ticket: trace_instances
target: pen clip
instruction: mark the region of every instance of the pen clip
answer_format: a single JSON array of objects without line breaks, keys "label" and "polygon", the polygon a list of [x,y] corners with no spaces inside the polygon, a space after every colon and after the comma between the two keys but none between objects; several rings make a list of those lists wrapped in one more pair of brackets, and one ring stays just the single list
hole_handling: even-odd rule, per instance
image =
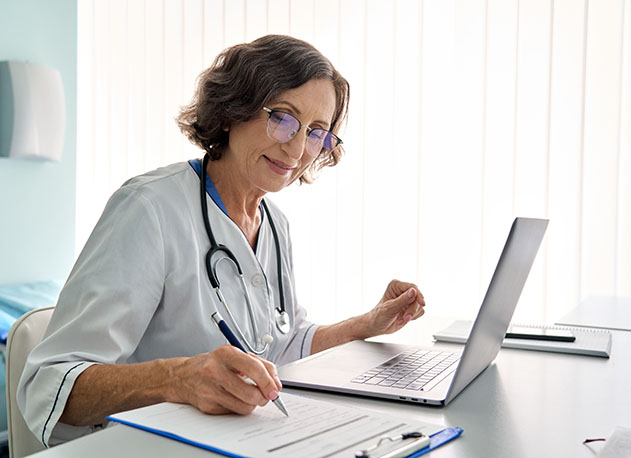
[{"label": "pen clip", "polygon": [[[386,442],[404,441],[408,439],[416,439],[413,441],[403,445],[380,456],[383,458],[389,457],[406,456],[430,444],[430,438],[421,432],[409,432],[394,436],[387,436],[380,438],[376,444],[366,449],[356,452],[355,458],[376,458],[371,456],[370,453],[378,449]],[[402,452],[406,452],[406,454],[401,454]]]}]

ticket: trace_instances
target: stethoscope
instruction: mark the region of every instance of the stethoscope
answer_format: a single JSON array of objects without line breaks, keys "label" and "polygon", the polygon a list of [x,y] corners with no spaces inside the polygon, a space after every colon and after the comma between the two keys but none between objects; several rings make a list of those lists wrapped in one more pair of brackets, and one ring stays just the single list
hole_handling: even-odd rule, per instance
[{"label": "stethoscope", "polygon": [[[256,323],[247,285],[240,265],[231,250],[224,245],[217,244],[210,225],[206,197],[206,170],[210,155],[206,154],[203,158],[200,181],[200,190],[202,213],[205,227],[211,246],[206,256],[206,268],[210,282],[213,287],[220,302],[224,307],[230,319],[234,325],[238,336],[250,352],[259,355],[263,354],[269,347],[273,340],[271,325],[272,319],[268,309],[268,317],[269,321],[268,332],[259,341],[258,327]],[[241,283],[254,337],[256,344],[252,345],[240,328],[233,316],[221,292],[217,272],[217,266],[224,261],[230,262]],[[290,330],[289,316],[285,308],[280,248],[278,235],[266,202],[262,199],[262,205],[267,216],[274,237],[276,253],[278,282],[278,287],[280,298],[280,307],[274,307],[276,328],[283,334],[287,334]],[[212,259],[215,254],[224,254],[213,263]],[[260,343],[264,348],[258,348]]]}]

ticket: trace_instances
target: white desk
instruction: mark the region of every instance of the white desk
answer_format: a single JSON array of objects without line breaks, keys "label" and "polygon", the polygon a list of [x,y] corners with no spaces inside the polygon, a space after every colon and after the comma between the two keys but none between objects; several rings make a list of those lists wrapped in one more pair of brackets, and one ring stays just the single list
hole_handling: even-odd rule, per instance
[{"label": "white desk", "polygon": [[[464,428],[464,433],[460,438],[432,452],[433,457],[559,457],[593,457],[598,443],[592,448],[581,443],[587,438],[608,437],[616,426],[631,426],[631,332],[613,331],[613,342],[611,359],[553,353],[508,349],[501,349],[496,361],[446,407],[432,407],[291,389],[286,391],[312,395],[317,398],[357,405],[401,416],[416,417],[425,421]],[[212,453],[130,427],[117,425],[91,435],[34,455],[41,458],[68,457],[136,457],[141,456],[164,457],[210,457]],[[449,325],[452,319],[424,317],[398,335],[386,336],[383,340],[402,342],[416,341],[421,345],[431,345],[431,334]],[[456,349],[461,345],[440,343],[437,348]]]}]

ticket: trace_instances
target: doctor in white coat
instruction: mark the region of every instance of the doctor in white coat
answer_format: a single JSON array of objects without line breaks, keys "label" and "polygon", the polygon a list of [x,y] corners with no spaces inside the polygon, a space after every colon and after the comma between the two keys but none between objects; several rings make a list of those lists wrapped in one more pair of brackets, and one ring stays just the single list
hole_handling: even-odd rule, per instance
[{"label": "doctor in white coat", "polygon": [[[274,367],[346,342],[396,331],[423,314],[424,297],[414,284],[392,280],[380,302],[369,312],[329,326],[311,324],[296,299],[288,222],[280,210],[264,196],[281,190],[297,180],[308,183],[319,168],[336,165],[341,156],[341,142],[337,135],[348,111],[349,85],[326,58],[309,44],[291,37],[273,35],[226,49],[200,77],[192,103],[183,109],[177,121],[188,138],[205,151],[205,158],[171,165],[128,180],[111,198],[65,284],[44,339],[29,356],[18,390],[18,403],[30,429],[47,447],[102,428],[109,414],[166,401],[190,404],[211,415],[232,412],[246,414],[276,398],[282,387]],[[231,347],[210,317],[218,311],[249,353]],[[224,245],[229,251],[216,251],[206,260],[212,246]],[[237,262],[243,274],[243,283],[237,277]],[[210,283],[214,276],[220,289]]]}]

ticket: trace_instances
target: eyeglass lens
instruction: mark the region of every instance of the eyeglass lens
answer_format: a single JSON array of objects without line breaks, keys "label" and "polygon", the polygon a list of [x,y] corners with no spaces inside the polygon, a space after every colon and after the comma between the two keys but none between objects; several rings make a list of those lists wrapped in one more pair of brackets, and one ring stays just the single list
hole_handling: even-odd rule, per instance
[{"label": "eyeglass lens", "polygon": [[[295,137],[300,128],[300,124],[299,120],[290,114],[279,111],[270,111],[267,125],[267,133],[273,139],[281,143],[286,143]],[[312,156],[316,156],[323,152],[330,152],[337,146],[338,142],[337,137],[330,132],[319,128],[310,130],[307,137],[306,152]]]}]

